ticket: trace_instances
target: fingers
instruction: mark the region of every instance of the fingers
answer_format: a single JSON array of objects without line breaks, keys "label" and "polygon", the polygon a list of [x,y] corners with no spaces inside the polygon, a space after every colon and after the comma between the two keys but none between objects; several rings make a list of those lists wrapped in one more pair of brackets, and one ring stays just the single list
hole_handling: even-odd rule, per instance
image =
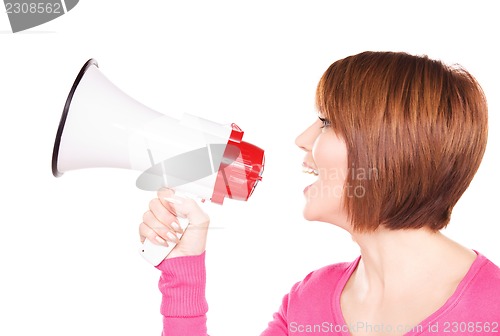
[{"label": "fingers", "polygon": [[175,214],[175,210],[173,207],[172,202],[168,202],[168,200],[172,200],[175,199],[175,191],[171,189],[165,188],[160,188],[157,193],[157,197],[161,202],[163,206],[174,214]]},{"label": "fingers", "polygon": [[173,228],[178,224],[174,222],[167,224],[157,219],[151,211],[147,211],[143,216],[143,223],[147,228],[144,229],[144,232],[140,231],[141,235],[146,237],[150,239],[153,243],[157,243],[169,246],[167,242],[178,243],[178,239]]},{"label": "fingers", "polygon": [[[149,210],[144,213],[142,222],[139,227],[140,238],[143,243],[146,238],[154,244],[167,245],[175,243],[176,245],[169,254],[167,258],[172,258],[178,256],[198,255],[205,250],[208,229],[210,220],[208,216],[200,207],[196,201],[188,197],[183,197],[175,193],[173,189],[162,188],[157,193],[157,198],[150,201]],[[181,220],[185,229],[184,233],[178,220]],[[189,225],[183,221],[183,217],[187,219]],[[180,238],[182,234],[182,241]]]},{"label": "fingers", "polygon": [[156,198],[151,200],[149,204],[149,210],[153,215],[155,217],[151,219],[152,224],[161,224],[179,233],[182,233],[182,230],[180,226],[176,217],[176,212],[172,205],[168,205],[168,209],[160,199]]},{"label": "fingers", "polygon": [[157,192],[157,195],[159,199],[161,199],[167,197],[172,197],[175,195],[175,191],[173,189],[162,187],[164,188],[160,188]]},{"label": "fingers", "polygon": [[197,202],[190,198],[183,197],[176,195],[174,191],[170,189],[163,188],[158,191],[158,198],[163,206],[165,208],[172,213],[177,216],[183,218],[187,218],[191,226],[195,226],[208,224],[209,218],[207,214],[202,210]]},{"label": "fingers", "polygon": [[160,237],[159,237],[157,233],[146,224],[145,223],[141,223],[139,227],[139,231],[141,243],[145,243],[144,242],[146,238],[150,241],[157,244],[168,246],[168,243]]},{"label": "fingers", "polygon": [[182,209],[181,205],[185,199],[175,194],[174,190],[168,189],[163,188],[158,191],[158,199],[163,207],[176,216],[181,216],[179,217],[185,218],[186,216],[182,214]]},{"label": "fingers", "polygon": [[139,230],[142,243],[146,237],[153,243],[167,246],[171,243],[178,243],[179,239],[177,233],[183,232],[174,214],[164,207],[159,199],[153,199],[149,205],[149,210],[144,213],[142,222]]},{"label": "fingers", "polygon": [[141,242],[147,237],[151,242],[168,246],[168,242],[179,244],[179,237],[183,232],[181,226],[177,217],[187,219],[191,227],[207,228],[209,224],[209,217],[200,207],[197,202],[190,198],[182,197],[176,194],[172,189],[162,188],[157,193],[158,198],[152,199],[149,204],[149,210],[144,213],[143,218],[143,222],[140,226],[140,232]]}]

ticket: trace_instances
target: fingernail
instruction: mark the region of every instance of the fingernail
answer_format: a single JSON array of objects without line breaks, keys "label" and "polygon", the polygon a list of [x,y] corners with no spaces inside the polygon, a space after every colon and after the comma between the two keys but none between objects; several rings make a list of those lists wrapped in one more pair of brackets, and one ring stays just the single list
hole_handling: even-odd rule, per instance
[{"label": "fingernail", "polygon": [[167,234],[167,236],[172,243],[176,243],[177,241],[177,237],[173,233],[169,231]]},{"label": "fingernail", "polygon": [[163,244],[165,243],[165,240],[159,236],[156,236],[155,239],[156,239],[158,243]]},{"label": "fingernail", "polygon": [[178,223],[174,221],[174,222],[171,223],[172,228],[174,228],[174,230],[179,231],[183,230],[182,229]]},{"label": "fingernail", "polygon": [[170,203],[177,204],[181,204],[182,202],[174,198],[170,197],[166,197],[163,199]]}]

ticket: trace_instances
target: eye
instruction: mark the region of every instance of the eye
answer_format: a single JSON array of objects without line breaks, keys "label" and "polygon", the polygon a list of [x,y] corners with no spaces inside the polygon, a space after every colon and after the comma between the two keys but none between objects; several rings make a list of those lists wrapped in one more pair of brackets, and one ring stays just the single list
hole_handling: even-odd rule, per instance
[{"label": "eye", "polygon": [[318,116],[319,120],[324,124],[320,127],[323,128],[330,126],[330,121],[324,118]]}]

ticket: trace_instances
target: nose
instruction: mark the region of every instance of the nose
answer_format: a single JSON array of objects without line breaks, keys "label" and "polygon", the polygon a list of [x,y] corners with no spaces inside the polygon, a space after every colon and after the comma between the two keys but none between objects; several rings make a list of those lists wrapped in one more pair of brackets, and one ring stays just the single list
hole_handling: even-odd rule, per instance
[{"label": "nose", "polygon": [[305,130],[296,138],[295,143],[298,147],[307,152],[312,150],[312,147],[316,139],[321,132],[321,121],[317,120]]}]

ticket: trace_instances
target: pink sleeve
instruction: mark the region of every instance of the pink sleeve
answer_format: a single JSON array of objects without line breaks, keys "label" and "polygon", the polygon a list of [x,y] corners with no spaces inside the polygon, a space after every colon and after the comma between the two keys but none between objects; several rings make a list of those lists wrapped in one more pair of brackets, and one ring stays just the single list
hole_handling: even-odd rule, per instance
[{"label": "pink sleeve", "polygon": [[284,336],[288,335],[288,331],[286,315],[287,299],[288,295],[287,294],[283,300],[283,303],[278,312],[273,315],[273,319],[268,325],[267,329],[263,332],[262,332],[260,336]]},{"label": "pink sleeve", "polygon": [[292,287],[292,289],[289,294],[285,295],[282,301],[282,306],[278,309],[280,310],[273,315],[273,320],[268,324],[268,328],[263,332],[262,332],[260,336],[285,336],[289,335],[288,332],[288,313],[289,299],[297,287],[301,283],[299,282]]},{"label": "pink sleeve", "polygon": [[163,316],[163,336],[207,336],[206,319],[206,314],[208,310],[208,305],[205,296],[206,277],[205,262],[205,253],[198,256],[192,256],[173,258],[164,260],[157,268],[162,272],[159,282],[159,288],[162,294],[161,313]]},{"label": "pink sleeve", "polygon": [[[163,316],[163,332],[162,336],[208,336],[206,325],[206,314],[208,310],[208,305],[205,296],[206,277],[205,262],[205,253],[198,256],[181,257],[164,260],[157,268],[162,271],[159,283],[159,288],[162,294],[161,313]],[[288,310],[289,293],[282,299],[282,304],[278,312],[273,315],[273,319],[261,336],[288,336],[287,308]],[[297,283],[292,290],[296,287],[300,283]]]}]

